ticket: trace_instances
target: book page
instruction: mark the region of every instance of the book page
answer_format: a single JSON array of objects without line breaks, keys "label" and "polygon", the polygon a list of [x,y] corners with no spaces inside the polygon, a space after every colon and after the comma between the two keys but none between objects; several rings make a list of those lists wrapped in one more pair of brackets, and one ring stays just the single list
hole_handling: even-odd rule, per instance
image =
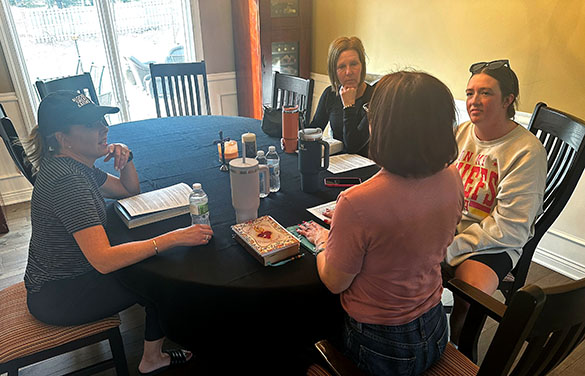
[{"label": "book page", "polygon": [[186,183],[180,183],[179,184],[149,192],[143,193],[124,199],[118,200],[118,203],[124,207],[131,217],[160,211],[189,205],[189,196],[192,190]]},{"label": "book page", "polygon": [[341,155],[330,156],[328,172],[335,174],[356,169],[373,165],[376,163],[369,159],[359,155],[355,154],[341,154]]},{"label": "book page", "polygon": [[320,205],[310,208],[305,209],[321,220],[330,219],[326,217],[322,214],[326,211],[326,209],[334,210],[336,205],[336,201],[333,201]]}]

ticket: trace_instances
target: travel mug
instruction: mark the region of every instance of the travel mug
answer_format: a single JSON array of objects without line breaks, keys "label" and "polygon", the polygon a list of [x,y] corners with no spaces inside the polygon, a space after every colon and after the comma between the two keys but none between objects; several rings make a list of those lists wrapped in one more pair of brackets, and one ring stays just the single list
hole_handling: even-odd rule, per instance
[{"label": "travel mug", "polygon": [[293,153],[296,151],[298,142],[297,138],[299,126],[299,109],[297,105],[293,107],[284,107],[282,113],[282,140],[281,138],[282,149],[287,153]]},{"label": "travel mug", "polygon": [[260,191],[260,182],[259,173],[265,173],[263,181],[265,185],[264,191],[268,192],[270,188],[269,183],[269,171],[266,165],[259,165],[257,160],[251,156],[244,161],[243,158],[237,158],[230,161],[229,163],[232,204],[235,210],[236,216],[236,224],[257,218],[260,201],[259,195]]},{"label": "travel mug", "polygon": [[298,132],[299,138],[299,145],[298,168],[300,173],[301,183],[301,190],[305,192],[314,192],[320,189],[322,185],[321,172],[327,169],[329,165],[329,144],[322,140],[322,130],[318,128],[307,128]]}]

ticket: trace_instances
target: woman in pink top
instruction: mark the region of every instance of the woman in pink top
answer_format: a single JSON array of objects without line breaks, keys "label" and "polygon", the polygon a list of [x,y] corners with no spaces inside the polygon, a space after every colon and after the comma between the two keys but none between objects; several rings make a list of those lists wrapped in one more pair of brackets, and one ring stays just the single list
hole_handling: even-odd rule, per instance
[{"label": "woman in pink top", "polygon": [[331,293],[341,294],[341,303],[346,313],[344,340],[346,353],[366,372],[373,375],[419,375],[441,356],[447,342],[447,319],[441,303],[442,285],[440,264],[453,237],[462,212],[463,186],[457,170],[451,164],[459,154],[453,133],[455,111],[453,98],[448,88],[436,78],[421,72],[398,72],[383,77],[378,83],[369,106],[370,156],[382,169],[371,179],[340,194],[329,232],[312,224],[304,225],[300,231],[321,250],[317,257],[318,274]]}]

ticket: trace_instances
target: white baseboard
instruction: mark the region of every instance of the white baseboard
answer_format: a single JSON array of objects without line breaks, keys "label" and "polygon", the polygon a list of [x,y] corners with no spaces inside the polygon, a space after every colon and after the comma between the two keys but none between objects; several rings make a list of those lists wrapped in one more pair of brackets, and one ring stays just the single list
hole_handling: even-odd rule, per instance
[{"label": "white baseboard", "polygon": [[[548,268],[575,280],[580,279],[585,277],[585,240],[555,229],[550,229],[541,240],[533,257],[533,261]],[[562,250],[561,254],[558,250]]]},{"label": "white baseboard", "polygon": [[[30,201],[32,194],[32,185],[31,187],[15,190],[8,192],[2,192],[2,197],[3,205],[6,206],[24,202]],[[21,179],[25,179],[24,177]]]}]

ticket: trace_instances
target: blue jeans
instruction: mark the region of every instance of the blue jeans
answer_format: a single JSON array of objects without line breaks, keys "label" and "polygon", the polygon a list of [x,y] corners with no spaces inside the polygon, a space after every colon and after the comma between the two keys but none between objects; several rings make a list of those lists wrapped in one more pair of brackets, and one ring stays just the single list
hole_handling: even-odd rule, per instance
[{"label": "blue jeans", "polygon": [[357,364],[359,368],[372,375],[417,375],[423,372],[439,359],[445,348],[448,340],[447,318],[443,306],[439,303],[420,317],[406,324],[395,326],[390,326],[361,323],[346,315],[344,335],[344,342],[347,355]]}]

